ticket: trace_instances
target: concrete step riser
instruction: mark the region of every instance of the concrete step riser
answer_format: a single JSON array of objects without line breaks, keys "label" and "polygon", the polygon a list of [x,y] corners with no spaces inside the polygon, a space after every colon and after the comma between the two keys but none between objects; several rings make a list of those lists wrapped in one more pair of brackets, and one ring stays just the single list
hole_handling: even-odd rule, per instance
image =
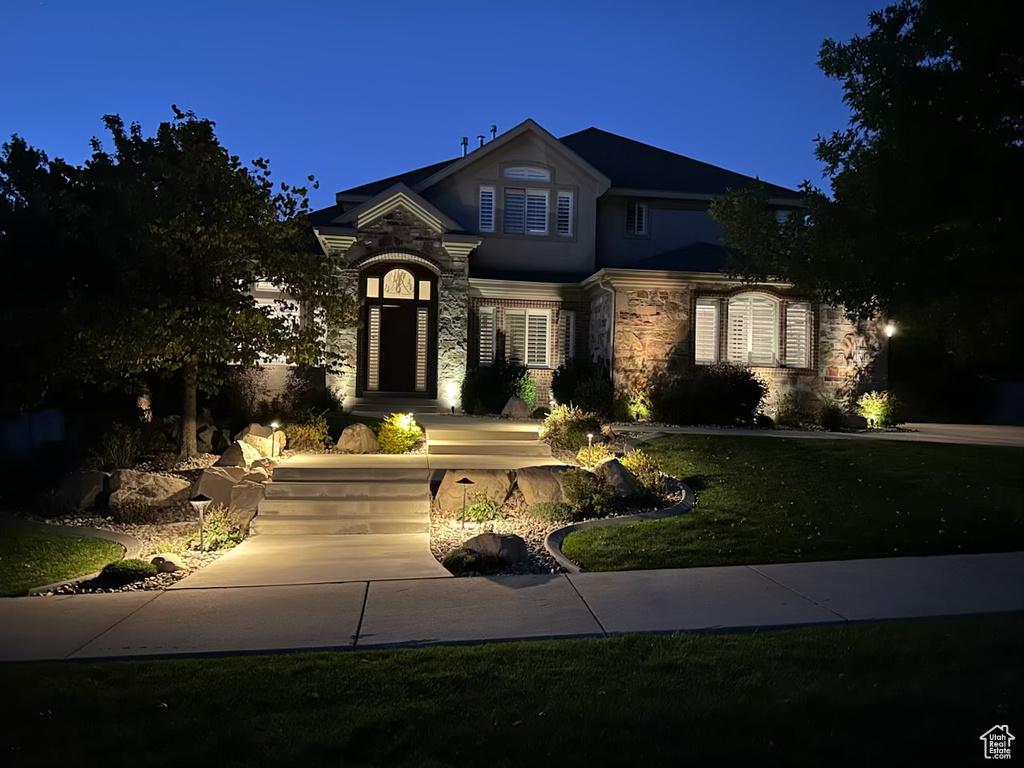
[{"label": "concrete step riser", "polygon": [[275,468],[273,481],[280,483],[314,483],[385,482],[395,484],[428,483],[430,474],[427,469],[398,469],[323,467],[290,467],[285,464]]},{"label": "concrete step riser", "polygon": [[354,498],[370,498],[400,500],[417,500],[429,497],[429,489],[426,482],[409,483],[363,482],[337,483],[323,482],[272,482],[267,484],[265,498],[270,499],[327,499],[341,501]]},{"label": "concrete step riser", "polygon": [[321,515],[337,517],[347,516],[370,515],[386,518],[429,516],[430,502],[429,498],[413,501],[348,500],[341,501],[287,500],[264,499],[259,505],[259,515],[264,516],[286,517],[291,516],[316,516]]},{"label": "concrete step riser", "polygon": [[276,520],[257,516],[250,525],[250,532],[260,535],[343,535],[366,534],[424,533],[429,531],[429,522],[407,521],[373,521],[361,520],[347,521],[343,519],[335,520],[330,519],[311,521]]},{"label": "concrete step riser", "polygon": [[547,457],[551,455],[550,447],[543,443],[527,443],[521,444],[509,443],[499,444],[473,445],[462,444],[442,445],[428,444],[428,454],[435,455],[466,455]]},{"label": "concrete step riser", "polygon": [[460,441],[471,441],[478,440],[515,442],[520,441],[536,442],[540,439],[536,431],[463,430],[433,429],[428,428],[426,434],[427,440]]}]

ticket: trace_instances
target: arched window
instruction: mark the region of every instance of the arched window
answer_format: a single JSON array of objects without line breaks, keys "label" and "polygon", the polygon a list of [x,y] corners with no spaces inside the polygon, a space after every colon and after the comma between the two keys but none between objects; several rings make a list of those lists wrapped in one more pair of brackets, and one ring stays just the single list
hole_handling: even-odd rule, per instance
[{"label": "arched window", "polygon": [[504,175],[506,179],[537,181],[547,182],[551,182],[551,175],[549,170],[543,168],[528,166],[518,166],[505,168]]},{"label": "arched window", "polygon": [[731,297],[728,302],[728,317],[726,354],[729,361],[743,365],[758,366],[773,366],[778,364],[779,356],[778,332],[779,320],[779,302],[775,299],[767,296],[755,294],[745,294]]}]

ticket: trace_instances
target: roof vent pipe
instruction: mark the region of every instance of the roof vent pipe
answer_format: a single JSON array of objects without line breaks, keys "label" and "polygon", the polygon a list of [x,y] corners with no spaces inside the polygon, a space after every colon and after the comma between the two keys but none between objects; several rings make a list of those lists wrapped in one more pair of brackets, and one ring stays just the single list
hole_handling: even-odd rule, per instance
[{"label": "roof vent pipe", "polygon": [[479,135],[477,135],[477,136],[479,143],[479,147],[482,147],[484,144],[485,135],[481,134]]},{"label": "roof vent pipe", "polygon": [[468,149],[468,137],[464,136],[461,139],[462,152],[462,156],[465,157],[467,153]]},{"label": "roof vent pipe", "polygon": [[496,136],[497,126],[493,124],[490,127],[491,138],[493,141]]}]

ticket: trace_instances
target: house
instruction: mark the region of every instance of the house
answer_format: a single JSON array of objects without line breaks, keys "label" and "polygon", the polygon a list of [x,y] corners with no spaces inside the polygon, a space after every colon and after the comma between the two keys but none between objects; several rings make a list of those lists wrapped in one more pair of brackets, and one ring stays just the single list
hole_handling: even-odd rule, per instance
[{"label": "house", "polygon": [[[657,373],[726,360],[755,368],[776,392],[797,387],[835,393],[858,377],[883,375],[875,357],[885,347],[880,321],[853,326],[839,308],[813,304],[783,284],[745,285],[724,275],[720,230],[708,213],[709,200],[730,188],[752,184],[752,178],[595,128],[556,138],[531,119],[458,157],[336,193],[336,203],[310,216],[320,247],[340,261],[342,289],[359,298],[361,324],[332,334],[343,363],[327,382],[349,405],[398,398],[444,407],[459,406],[460,386],[468,366],[489,365],[500,355],[527,365],[538,386],[538,402],[545,402],[554,369],[573,356],[589,355],[610,361],[615,386],[623,390]],[[770,203],[782,215],[800,205],[798,192],[769,184]]]}]

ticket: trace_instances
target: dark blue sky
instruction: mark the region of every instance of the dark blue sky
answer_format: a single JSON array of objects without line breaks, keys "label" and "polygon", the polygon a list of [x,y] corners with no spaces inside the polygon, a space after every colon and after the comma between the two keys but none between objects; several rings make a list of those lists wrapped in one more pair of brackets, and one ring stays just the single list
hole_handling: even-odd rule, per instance
[{"label": "dark blue sky", "polygon": [[100,116],[111,111],[141,122],[147,134],[170,115],[171,102],[216,121],[222,142],[240,157],[269,156],[276,180],[300,182],[311,172],[322,182],[312,202],[326,206],[337,190],[458,155],[460,136],[484,133],[493,122],[502,132],[530,116],[558,137],[592,125],[790,187],[821,176],[813,153],[813,137],[845,126],[847,113],[837,84],[823,78],[815,64],[822,38],[844,39],[867,30],[867,12],[883,6],[886,0],[662,0],[473,2],[238,0],[4,0],[0,33],[0,136],[18,133],[52,155],[78,162],[89,154],[88,138],[101,132]]}]

